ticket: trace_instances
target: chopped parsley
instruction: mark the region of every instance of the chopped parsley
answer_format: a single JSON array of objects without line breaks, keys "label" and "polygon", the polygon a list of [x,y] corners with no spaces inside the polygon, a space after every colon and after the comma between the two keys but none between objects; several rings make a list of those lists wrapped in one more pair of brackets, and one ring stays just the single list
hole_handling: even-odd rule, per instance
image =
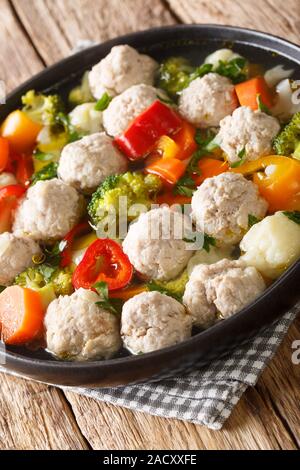
[{"label": "chopped parsley", "polygon": [[96,305],[103,307],[106,310],[114,314],[119,314],[121,310],[123,303],[120,299],[109,299],[109,296],[107,283],[102,281],[103,282],[97,282],[97,283],[93,285],[93,287],[97,292],[101,300],[96,302]]},{"label": "chopped parsley", "polygon": [[235,84],[242,82],[247,80],[247,60],[242,57],[238,57],[226,62],[220,60],[218,65],[214,71],[216,73],[223,76],[228,78]]},{"label": "chopped parsley", "polygon": [[45,166],[40,170],[32,175],[31,180],[31,185],[35,184],[39,181],[43,181],[50,180],[57,177],[57,173],[58,163],[56,162],[51,162]]},{"label": "chopped parsley", "polygon": [[210,252],[211,245],[213,247],[217,246],[216,245],[216,240],[215,238],[210,236],[206,234],[204,234],[204,238],[203,249],[208,252]]},{"label": "chopped parsley", "polygon": [[108,107],[113,98],[106,92],[102,95],[102,96],[97,102],[94,109],[97,111],[105,111]]},{"label": "chopped parsley", "polygon": [[238,156],[239,160],[238,161],[231,164],[231,168],[236,168],[240,166],[245,162],[246,158],[246,149],[245,147],[239,151]]},{"label": "chopped parsley", "polygon": [[283,214],[291,220],[297,224],[300,225],[300,211],[283,211]]},{"label": "chopped parsley", "polygon": [[259,220],[261,219],[259,219],[255,216],[253,214],[249,214],[248,217],[248,227],[251,228],[251,227],[261,221]]},{"label": "chopped parsley", "polygon": [[198,78],[201,78],[212,71],[213,69],[213,65],[211,64],[202,64],[202,65],[196,68],[191,74],[189,78],[189,82],[191,82]]},{"label": "chopped parsley", "polygon": [[187,174],[186,174],[178,181],[174,189],[174,194],[177,194],[182,195],[188,197],[192,197],[194,192],[196,188],[196,184],[193,178]]},{"label": "chopped parsley", "polygon": [[257,94],[256,98],[257,102],[258,108],[260,111],[265,113],[266,114],[271,115],[271,111],[270,110],[263,102],[261,96],[261,94]]}]

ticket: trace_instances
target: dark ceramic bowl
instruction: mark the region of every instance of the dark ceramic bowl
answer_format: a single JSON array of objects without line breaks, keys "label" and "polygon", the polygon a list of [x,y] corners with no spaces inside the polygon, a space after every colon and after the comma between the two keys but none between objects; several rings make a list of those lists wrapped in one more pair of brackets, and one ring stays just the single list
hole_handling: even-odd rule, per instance
[{"label": "dark ceramic bowl", "polygon": [[[50,383],[64,385],[115,386],[145,380],[155,380],[177,373],[182,373],[195,363],[206,364],[238,345],[247,340],[280,317],[299,300],[300,262],[298,261],[260,297],[253,303],[232,317],[178,345],[140,356],[130,356],[123,353],[117,358],[107,361],[81,363],[59,362],[42,350],[33,352],[24,348],[8,348],[5,356],[4,352],[0,352],[0,360],[7,368],[31,378]],[[184,55],[198,65],[210,53],[221,47],[232,47],[251,61],[269,68],[280,63],[295,70],[295,78],[300,77],[300,47],[277,37],[250,30],[231,27],[208,25],[182,25],[154,29],[121,37],[83,51],[64,60],[39,74],[10,94],[6,105],[0,107],[0,122],[11,111],[20,106],[20,96],[29,89],[58,91],[64,95],[78,82],[84,72],[109,53],[112,46],[119,44],[128,44],[160,60],[171,55]]]}]

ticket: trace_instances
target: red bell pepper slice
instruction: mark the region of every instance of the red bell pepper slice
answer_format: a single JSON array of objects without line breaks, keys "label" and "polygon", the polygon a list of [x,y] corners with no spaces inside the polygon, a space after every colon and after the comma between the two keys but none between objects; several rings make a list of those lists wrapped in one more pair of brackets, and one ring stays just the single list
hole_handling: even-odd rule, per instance
[{"label": "red bell pepper slice", "polygon": [[0,137],[0,172],[4,171],[7,167],[9,162],[9,144],[8,140],[2,137]]},{"label": "red bell pepper slice", "polygon": [[32,177],[34,171],[33,167],[33,163],[32,156],[30,155],[22,154],[20,155],[14,155],[13,157],[15,161],[16,168],[15,175],[19,183],[25,186],[29,186],[31,181],[31,175]]},{"label": "red bell pepper slice", "polygon": [[164,135],[172,135],[179,131],[182,127],[182,121],[178,114],[172,109],[158,100],[157,100],[146,110],[138,116],[121,136],[117,136],[114,141],[121,151],[131,160],[138,160],[150,153],[158,139]]},{"label": "red bell pepper slice", "polygon": [[66,242],[65,248],[63,250],[61,254],[61,260],[60,264],[62,268],[69,266],[72,262],[72,248],[74,240],[79,237],[91,231],[91,227],[89,223],[86,221],[77,225],[64,237],[63,242]]},{"label": "red bell pepper slice", "polygon": [[17,206],[18,200],[26,191],[24,187],[20,185],[9,185],[0,189],[0,233],[6,232],[11,230],[12,222],[13,218],[13,214]]},{"label": "red bell pepper slice", "polygon": [[127,256],[123,251],[121,246],[113,240],[109,239],[98,239],[88,247],[81,262],[77,267],[73,274],[72,282],[75,289],[83,288],[93,290],[93,286],[98,282],[103,282],[107,283],[108,290],[113,291],[125,287],[131,280],[133,273],[133,268]]}]

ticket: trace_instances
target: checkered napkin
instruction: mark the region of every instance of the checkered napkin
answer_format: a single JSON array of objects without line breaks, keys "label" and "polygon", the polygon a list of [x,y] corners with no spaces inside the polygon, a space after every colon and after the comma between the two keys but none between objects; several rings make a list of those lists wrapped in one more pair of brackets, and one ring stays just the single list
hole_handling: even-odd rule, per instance
[{"label": "checkered napkin", "polygon": [[189,421],[197,424],[201,424],[215,430],[221,429],[226,420],[230,415],[233,409],[248,386],[254,386],[263,370],[275,353],[296,316],[300,304],[291,311],[287,313],[275,324],[267,329],[245,345],[233,351],[228,356],[214,361],[204,368],[198,368],[196,363],[193,371],[183,376],[178,376],[162,381],[122,387],[101,389],[93,388],[76,388],[66,387],[67,389],[92,398],[98,400],[107,402],[134,410],[144,412],[163,417]]}]

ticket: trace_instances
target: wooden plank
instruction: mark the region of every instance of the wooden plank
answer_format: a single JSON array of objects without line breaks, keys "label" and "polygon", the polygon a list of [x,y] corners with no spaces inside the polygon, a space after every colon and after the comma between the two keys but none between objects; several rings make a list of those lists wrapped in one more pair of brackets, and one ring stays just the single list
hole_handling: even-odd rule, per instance
[{"label": "wooden plank", "polygon": [[233,25],[244,27],[253,28],[274,34],[282,36],[292,41],[299,43],[299,25],[300,15],[299,0],[287,0],[283,2],[276,0],[220,0],[216,1],[198,0],[167,0],[171,9],[183,23],[209,23]]},{"label": "wooden plank", "polygon": [[27,36],[20,26],[8,1],[9,0],[0,0],[0,42],[1,46],[0,61],[0,80],[5,80],[7,92],[9,91],[43,68],[43,64],[40,60],[37,54],[30,43]]},{"label": "wooden plank", "polygon": [[299,364],[293,364],[292,359],[292,355],[294,351],[292,347],[294,341],[300,339],[300,317],[291,328],[282,346],[258,383],[257,390],[261,397],[274,409],[277,414],[285,424],[298,447],[300,448],[300,390],[299,386],[300,382],[300,368]]},{"label": "wooden plank", "polygon": [[64,398],[60,391],[52,387],[0,374],[0,385],[1,389],[0,398],[0,448],[5,449],[32,450],[30,449],[85,450],[89,448],[79,430],[73,415]]},{"label": "wooden plank", "polygon": [[299,380],[299,365],[293,365],[291,359],[293,341],[300,338],[299,318],[291,328],[288,334],[273,360],[264,372],[255,389],[248,390],[221,431],[217,432],[211,431],[203,427],[180,421],[160,418],[106,404],[68,392],[66,394],[81,429],[86,438],[94,449],[246,449],[295,449],[299,447],[300,441],[300,418],[299,405],[300,401]]},{"label": "wooden plank", "polygon": [[146,29],[154,26],[170,24],[175,22],[170,12],[164,6],[162,0],[153,0],[149,3],[142,0],[109,0],[96,0],[49,0],[12,0],[15,9],[35,45],[48,65],[68,55],[79,40],[88,39],[100,42],[125,33]]}]

